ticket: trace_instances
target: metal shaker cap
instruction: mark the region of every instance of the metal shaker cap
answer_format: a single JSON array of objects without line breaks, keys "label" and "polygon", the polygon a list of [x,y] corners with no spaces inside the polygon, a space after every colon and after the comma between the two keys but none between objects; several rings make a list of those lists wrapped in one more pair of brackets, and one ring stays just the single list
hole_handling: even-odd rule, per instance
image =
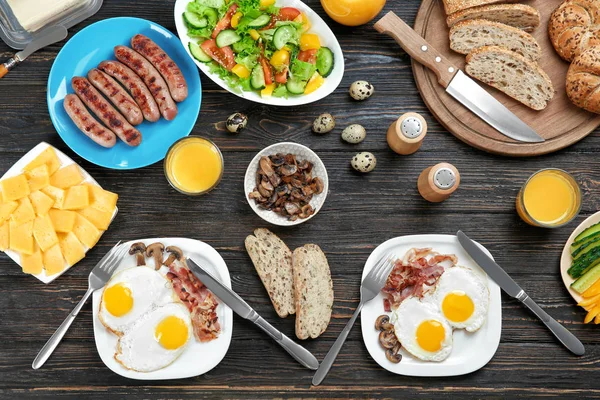
[{"label": "metal shaker cap", "polygon": [[403,120],[401,124],[401,131],[403,135],[407,138],[412,139],[416,138],[422,134],[423,130],[423,125],[419,119],[411,116]]},{"label": "metal shaker cap", "polygon": [[433,179],[434,183],[439,189],[446,190],[452,188],[456,183],[456,176],[454,172],[448,168],[444,167],[437,170],[434,175]]}]

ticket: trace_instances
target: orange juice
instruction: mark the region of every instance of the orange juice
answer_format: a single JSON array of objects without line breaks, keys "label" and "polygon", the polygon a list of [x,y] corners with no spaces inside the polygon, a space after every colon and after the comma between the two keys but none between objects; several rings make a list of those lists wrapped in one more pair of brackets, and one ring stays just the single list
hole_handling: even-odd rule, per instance
[{"label": "orange juice", "polygon": [[223,160],[221,152],[213,142],[204,138],[191,136],[179,140],[170,148],[165,159],[165,173],[170,184],[176,189],[183,193],[193,195],[206,193],[215,187],[220,180],[223,170]]},{"label": "orange juice", "polygon": [[537,172],[530,177],[519,193],[516,204],[518,213],[523,220],[532,225],[546,227],[557,227],[565,224],[572,220],[578,213],[581,205],[581,196],[579,187],[571,175],[559,169],[546,169]]}]

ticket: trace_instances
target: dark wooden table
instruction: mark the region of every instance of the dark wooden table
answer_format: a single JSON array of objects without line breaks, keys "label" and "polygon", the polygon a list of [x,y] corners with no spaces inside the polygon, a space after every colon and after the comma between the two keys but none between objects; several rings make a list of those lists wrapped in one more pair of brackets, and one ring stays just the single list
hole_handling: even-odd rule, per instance
[{"label": "dark wooden table", "polygon": [[[573,227],[600,208],[598,161],[600,137],[594,133],[579,143],[555,154],[529,159],[517,159],[494,156],[466,146],[442,128],[428,113],[415,87],[409,60],[390,38],[377,34],[370,25],[356,28],[342,27],[327,18],[317,0],[307,2],[327,20],[339,39],[345,55],[346,73],[338,91],[315,104],[292,108],[274,108],[247,102],[227,93],[202,75],[203,97],[201,113],[193,132],[213,139],[225,153],[225,176],[217,189],[204,197],[186,197],[174,191],[164,179],[162,162],[140,170],[120,172],[97,167],[74,155],[57,135],[48,116],[46,100],[47,75],[62,42],[37,53],[0,81],[0,171],[4,172],[27,151],[43,140],[68,153],[105,188],[119,193],[119,215],[99,243],[81,263],[47,286],[27,275],[5,255],[0,255],[0,398],[44,398],[52,396],[77,399],[134,398],[395,398],[420,396],[462,398],[555,396],[600,397],[600,327],[583,324],[584,311],[576,306],[563,285],[559,273],[559,254]],[[323,386],[311,387],[311,374],[251,324],[235,316],[232,344],[223,362],[204,376],[183,380],[150,382],[126,380],[107,369],[99,358],[93,339],[91,301],[87,304],[50,360],[40,371],[30,369],[34,356],[83,295],[90,270],[115,241],[157,236],[180,236],[203,240],[217,249],[227,262],[235,290],[260,313],[289,336],[294,337],[294,318],[278,319],[244,249],[243,240],[254,228],[267,226],[247,205],[242,186],[245,169],[256,152],[266,146],[287,139],[309,146],[319,154],[329,171],[330,193],[323,209],[312,221],[293,228],[269,227],[293,248],[308,242],[319,244],[328,255],[336,293],[331,325],[319,339],[302,343],[321,360],[358,304],[361,271],[369,253],[380,243],[395,236],[426,233],[454,234],[460,228],[485,245],[502,265],[542,307],[578,336],[586,346],[585,357],[573,357],[529,312],[503,294],[503,331],[499,349],[488,365],[470,375],[446,378],[416,378],[394,375],[380,368],[367,354],[359,326],[355,327]],[[545,230],[529,227],[518,218],[513,205],[520,186],[532,172],[545,167],[562,168],[574,174],[583,191],[583,209],[575,221],[563,229]],[[71,29],[69,36],[96,20],[125,15],[150,19],[174,31],[173,0],[107,0],[97,15]],[[431,129],[420,151],[409,157],[398,156],[389,149],[384,138],[388,125],[402,113],[411,111],[424,113]],[[452,162],[462,174],[462,185],[450,199],[440,204],[425,203],[416,190],[416,178],[424,168],[442,161]],[[350,156],[359,151],[372,151],[379,161],[375,172],[359,176],[349,167]],[[322,137],[310,133],[312,119],[325,110],[336,116],[339,129]],[[376,88],[375,96],[363,103],[352,102],[347,93],[350,83],[359,79],[369,80]],[[351,123],[362,123],[368,131],[366,141],[356,146],[340,141],[340,129]],[[249,128],[236,136],[223,129],[226,117],[237,110],[250,115]],[[420,1],[389,0],[384,10],[393,10],[412,24]],[[0,60],[14,53],[6,45],[0,44]]]}]

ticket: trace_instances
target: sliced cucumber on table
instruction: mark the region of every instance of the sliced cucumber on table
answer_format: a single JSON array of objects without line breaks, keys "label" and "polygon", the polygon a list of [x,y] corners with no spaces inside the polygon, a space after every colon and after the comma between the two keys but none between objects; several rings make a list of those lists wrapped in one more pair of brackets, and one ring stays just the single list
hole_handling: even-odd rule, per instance
[{"label": "sliced cucumber on table", "polygon": [[271,16],[267,14],[263,14],[261,15],[250,22],[248,23],[248,27],[250,27],[254,29],[258,29],[267,26],[271,21]]},{"label": "sliced cucumber on table", "polygon": [[261,65],[256,65],[253,69],[251,73],[251,77],[250,82],[251,86],[256,90],[261,90],[265,88],[265,77],[263,69]]},{"label": "sliced cucumber on table", "polygon": [[333,69],[334,65],[334,57],[333,53],[329,48],[325,47],[321,47],[317,53],[317,57],[316,64],[317,70],[322,77],[326,77],[330,74]]},{"label": "sliced cucumber on table", "polygon": [[572,283],[571,287],[577,292],[581,294],[594,284],[600,277],[600,265],[596,265],[574,282]]},{"label": "sliced cucumber on table", "polygon": [[217,36],[216,39],[216,43],[219,48],[225,47],[237,42],[241,40],[241,36],[237,34],[234,30],[229,29],[221,31]]},{"label": "sliced cucumber on table", "polygon": [[203,28],[207,26],[208,22],[207,18],[203,17],[198,14],[197,14],[193,12],[187,11],[183,13],[183,15],[184,21],[190,26],[194,28]]},{"label": "sliced cucumber on table", "polygon": [[284,25],[276,29],[276,30],[273,36],[273,44],[275,48],[279,50],[283,48],[293,37],[297,36],[297,32],[292,26],[288,25]]},{"label": "sliced cucumber on table", "polygon": [[191,54],[197,60],[204,63],[212,62],[212,58],[204,52],[200,46],[196,43],[192,42],[190,42],[188,46]]},{"label": "sliced cucumber on table", "polygon": [[307,82],[291,77],[287,82],[286,87],[289,92],[293,94],[303,94],[306,86]]}]

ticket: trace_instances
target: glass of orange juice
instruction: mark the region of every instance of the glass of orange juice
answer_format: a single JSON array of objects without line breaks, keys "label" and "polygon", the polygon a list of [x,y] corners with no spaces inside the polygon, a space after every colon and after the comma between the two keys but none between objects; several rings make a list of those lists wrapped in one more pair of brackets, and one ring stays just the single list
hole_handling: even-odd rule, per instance
[{"label": "glass of orange juice", "polygon": [[224,163],[222,154],[217,146],[211,140],[197,136],[189,136],[176,141],[169,149],[165,158],[164,165],[164,171],[167,179],[171,186],[183,194],[192,195],[201,195],[207,193],[217,186],[221,179],[224,167]]},{"label": "glass of orange juice", "polygon": [[579,186],[572,176],[565,171],[558,169],[542,169],[532,175],[522,187],[516,199],[516,206],[519,216],[526,222],[531,225],[548,228],[554,228],[562,226],[570,222],[579,212],[581,208],[581,192]]}]

